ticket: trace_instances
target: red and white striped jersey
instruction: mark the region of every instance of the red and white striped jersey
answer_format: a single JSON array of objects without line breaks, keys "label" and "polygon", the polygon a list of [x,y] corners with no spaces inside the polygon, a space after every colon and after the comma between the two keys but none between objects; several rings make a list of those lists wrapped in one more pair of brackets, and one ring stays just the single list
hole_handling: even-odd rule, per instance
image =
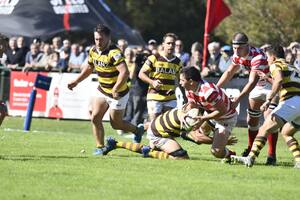
[{"label": "red and white striped jersey", "polygon": [[232,62],[233,64],[238,65],[245,68],[246,70],[253,71],[259,71],[264,73],[265,74],[269,74],[269,68],[268,64],[267,57],[263,51],[261,49],[250,46],[249,49],[249,53],[247,57],[246,58],[240,57],[236,56],[238,55],[233,55]]},{"label": "red and white striped jersey", "polygon": [[221,88],[217,86],[213,83],[210,83],[206,81],[202,81],[204,82],[199,85],[199,87],[196,92],[191,91],[187,91],[186,94],[188,101],[197,104],[207,112],[210,113],[216,110],[216,109],[215,105],[219,102],[221,101],[227,108],[227,110],[225,114],[218,119],[227,119],[232,117],[236,115],[236,110],[232,108],[231,107],[231,102],[229,98]]}]

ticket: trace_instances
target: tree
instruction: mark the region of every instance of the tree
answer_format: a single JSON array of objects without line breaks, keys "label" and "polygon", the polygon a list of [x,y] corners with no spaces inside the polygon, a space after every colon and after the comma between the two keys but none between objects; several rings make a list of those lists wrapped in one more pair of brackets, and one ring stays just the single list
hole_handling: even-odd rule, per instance
[{"label": "tree", "polygon": [[300,7],[299,0],[255,0],[257,1],[249,0],[240,1],[232,0],[225,0],[225,1],[231,9],[232,15],[226,18],[222,24],[215,30],[215,35],[221,38],[228,43],[230,43],[232,35],[236,32],[241,31],[245,32],[249,37],[252,44],[257,45],[262,45],[266,43],[273,43],[278,42],[284,45],[288,45],[291,41],[300,40],[300,30],[296,28],[300,26]]},{"label": "tree", "polygon": [[185,47],[189,48],[192,43],[196,41],[203,42],[203,34],[205,15],[205,1],[201,0],[174,0],[170,1],[162,0],[117,0],[113,1],[106,1],[110,6],[113,11],[127,23],[131,26],[139,30],[146,41],[153,38],[160,42],[164,34],[168,32],[174,32],[184,41]]}]

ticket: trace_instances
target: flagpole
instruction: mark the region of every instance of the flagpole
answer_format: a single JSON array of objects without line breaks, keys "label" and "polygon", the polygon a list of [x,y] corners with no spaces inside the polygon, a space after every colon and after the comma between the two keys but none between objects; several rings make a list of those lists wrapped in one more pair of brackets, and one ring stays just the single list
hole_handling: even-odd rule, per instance
[{"label": "flagpole", "polygon": [[204,41],[203,44],[203,55],[202,66],[202,70],[206,67],[207,61],[207,49],[209,38],[209,32],[208,32],[210,16],[211,4],[211,0],[207,0],[206,14],[205,23]]}]

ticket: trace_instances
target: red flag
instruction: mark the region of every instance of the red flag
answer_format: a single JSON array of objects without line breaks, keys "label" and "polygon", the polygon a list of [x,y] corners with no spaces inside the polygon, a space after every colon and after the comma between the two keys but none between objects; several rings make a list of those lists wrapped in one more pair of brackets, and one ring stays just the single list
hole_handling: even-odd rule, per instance
[{"label": "red flag", "polygon": [[66,31],[69,31],[70,29],[70,20],[69,22],[70,18],[70,14],[69,11],[70,7],[70,3],[71,2],[67,1],[66,0],[65,11],[63,18],[64,29],[65,27]]},{"label": "red flag", "polygon": [[202,67],[203,69],[206,65],[207,49],[209,37],[209,34],[223,19],[231,14],[231,12],[227,5],[222,1],[224,0],[207,0],[206,16],[205,23],[204,43],[203,48],[203,58]]}]

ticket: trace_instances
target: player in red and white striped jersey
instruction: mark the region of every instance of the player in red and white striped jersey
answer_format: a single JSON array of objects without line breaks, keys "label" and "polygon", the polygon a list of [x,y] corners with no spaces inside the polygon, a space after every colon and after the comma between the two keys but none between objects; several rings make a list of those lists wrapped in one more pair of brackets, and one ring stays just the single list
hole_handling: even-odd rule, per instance
[{"label": "player in red and white striped jersey", "polygon": [[[231,80],[235,73],[242,67],[249,71],[249,78],[248,82],[244,87],[239,96],[234,99],[232,106],[235,108],[243,97],[249,95],[248,120],[247,118],[248,126],[248,146],[243,153],[243,156],[247,156],[250,150],[254,140],[258,132],[259,126],[259,119],[262,114],[260,110],[260,106],[266,101],[266,95],[270,92],[272,87],[270,83],[266,79],[266,77],[260,75],[270,75],[266,54],[261,49],[253,47],[248,44],[248,38],[246,34],[242,33],[236,33],[233,38],[232,44],[234,52],[232,63],[224,73],[217,83],[217,86],[222,87]],[[274,165],[276,162],[276,146],[278,135],[278,133],[274,133],[268,135],[269,145],[268,158],[266,164],[270,164]],[[276,106],[276,102],[273,103],[265,113],[264,111],[264,116],[267,116]]]},{"label": "player in red and white striped jersey", "polygon": [[194,67],[186,67],[181,70],[180,76],[180,85],[185,89],[188,100],[189,105],[192,107],[200,107],[205,111],[204,115],[197,117],[198,123],[194,126],[194,130],[198,129],[204,122],[211,121],[215,124],[214,138],[212,144],[211,151],[214,156],[218,158],[223,158],[228,159],[230,155],[234,155],[235,153],[226,148],[227,142],[233,128],[236,124],[237,118],[237,113],[235,109],[231,107],[231,102],[227,95],[218,87],[212,83],[207,82],[201,78],[200,72]]},{"label": "player in red and white striped jersey", "polygon": [[186,94],[188,101],[194,103],[198,105],[208,112],[212,112],[216,110],[217,109],[215,105],[216,105],[221,102],[224,106],[226,110],[223,115],[218,118],[219,119],[227,119],[232,117],[236,114],[236,110],[235,109],[231,107],[231,102],[228,96],[224,93],[222,89],[218,87],[213,83],[210,83],[204,80],[201,80],[199,86],[195,92],[191,90],[187,91]]},{"label": "player in red and white striped jersey", "polygon": [[[0,33],[0,61],[1,61],[3,54],[6,50],[8,46],[8,40],[5,36]],[[0,127],[4,119],[7,114],[7,108],[5,104],[5,103],[0,101]]]}]

